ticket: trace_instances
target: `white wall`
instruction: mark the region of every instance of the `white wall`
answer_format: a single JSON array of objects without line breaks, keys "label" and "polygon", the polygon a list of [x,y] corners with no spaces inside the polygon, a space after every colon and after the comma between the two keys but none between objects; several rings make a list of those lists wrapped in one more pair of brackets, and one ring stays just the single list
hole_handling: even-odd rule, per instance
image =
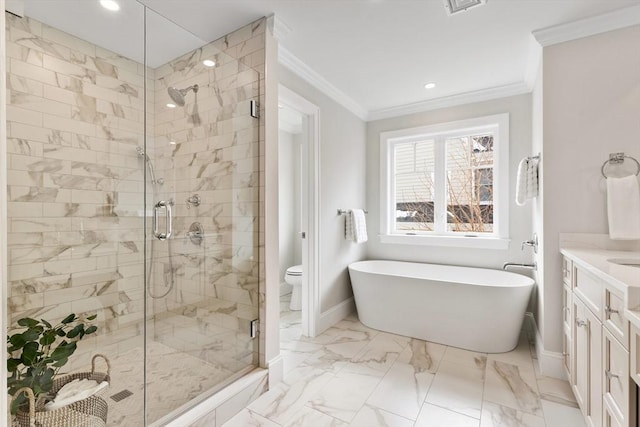
[{"label": "white wall", "polygon": [[281,129],[279,133],[278,167],[279,171],[279,230],[280,280],[284,282],[284,277],[287,268],[301,263],[302,250],[301,245],[301,240],[298,234],[300,230],[300,213],[301,209],[300,192],[300,136],[288,132]]},{"label": "white wall", "polygon": [[[368,259],[387,259],[496,268],[501,268],[505,261],[523,262],[532,262],[532,252],[528,247],[521,251],[521,241],[528,240],[531,236],[531,207],[519,207],[515,205],[515,178],[518,164],[522,157],[530,155],[531,139],[531,95],[521,95],[506,98],[448,108],[399,117],[375,121],[367,123],[367,197],[369,209],[368,228],[370,239],[368,245]],[[381,132],[467,119],[501,113],[509,113],[510,127],[510,189],[509,193],[510,207],[509,236],[512,241],[508,250],[498,250],[463,248],[451,248],[380,243],[378,236],[380,228],[379,223],[379,138]]]},{"label": "white wall", "polygon": [[281,65],[279,71],[279,82],[320,108],[320,231],[319,235],[320,241],[320,308],[323,313],[351,297],[352,292],[347,268],[348,264],[365,258],[366,248],[364,244],[357,245],[344,239],[344,216],[337,216],[337,209],[364,208],[371,210],[371,205],[366,202],[366,183],[367,177],[366,164],[367,152],[365,123],[349,111]]},{"label": "white wall", "polygon": [[541,330],[545,350],[561,352],[561,294],[562,290],[561,269],[561,258],[558,247],[559,233],[608,233],[605,182],[600,173],[601,166],[611,152],[623,152],[640,160],[640,25],[546,47],[543,51],[543,108],[544,202],[543,207],[544,227],[544,306]]},{"label": "white wall", "polygon": [[537,284],[534,297],[532,300],[532,311],[537,325],[542,332],[543,323],[541,319],[544,315],[544,291],[543,280],[545,268],[544,263],[544,219],[543,214],[545,170],[545,154],[543,150],[543,85],[542,62],[541,60],[537,73],[537,77],[532,94],[532,153],[540,153],[541,158],[538,164],[539,182],[539,195],[532,203],[532,225],[534,232],[538,235],[539,245],[538,252],[535,256],[535,260],[538,266],[537,271],[533,274]]}]

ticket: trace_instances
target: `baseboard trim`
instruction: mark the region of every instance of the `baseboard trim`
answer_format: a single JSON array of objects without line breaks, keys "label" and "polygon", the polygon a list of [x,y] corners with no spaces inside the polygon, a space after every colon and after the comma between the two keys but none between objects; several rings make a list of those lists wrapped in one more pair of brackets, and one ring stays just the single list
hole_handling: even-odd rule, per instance
[{"label": "baseboard trim", "polygon": [[563,365],[563,358],[562,353],[550,351],[544,349],[543,341],[534,317],[532,313],[526,313],[526,314],[533,326],[535,331],[535,344],[536,354],[539,370],[541,374],[546,376],[564,380],[568,380]]},{"label": "baseboard trim", "polygon": [[284,371],[284,360],[281,354],[280,354],[268,362],[268,386],[270,390],[278,384],[283,381]]},{"label": "baseboard trim", "polygon": [[353,297],[352,297],[338,304],[321,314],[318,324],[317,332],[319,335],[351,314],[355,312],[355,302]]}]

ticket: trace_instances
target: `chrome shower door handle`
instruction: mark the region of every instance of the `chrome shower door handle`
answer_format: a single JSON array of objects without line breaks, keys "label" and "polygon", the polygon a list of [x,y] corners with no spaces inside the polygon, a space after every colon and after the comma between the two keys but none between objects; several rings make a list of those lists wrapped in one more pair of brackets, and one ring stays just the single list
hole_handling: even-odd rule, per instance
[{"label": "chrome shower door handle", "polygon": [[[162,201],[158,201],[154,207],[153,224],[153,236],[159,240],[165,240],[171,237],[172,233],[172,210],[171,206],[172,202]],[[159,220],[158,218],[159,214],[158,213],[161,208],[164,208],[166,213],[165,229],[165,233],[160,233],[158,227]]]}]

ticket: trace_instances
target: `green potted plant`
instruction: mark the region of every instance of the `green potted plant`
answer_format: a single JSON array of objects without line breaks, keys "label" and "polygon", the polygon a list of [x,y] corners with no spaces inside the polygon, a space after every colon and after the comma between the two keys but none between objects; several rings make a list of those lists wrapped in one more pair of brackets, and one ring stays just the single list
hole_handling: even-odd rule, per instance
[{"label": "green potted plant", "polygon": [[13,396],[10,413],[14,414],[19,410],[26,412],[29,404],[27,393],[17,391],[25,387],[31,389],[36,401],[36,408],[41,407],[46,401],[51,399],[50,393],[54,384],[54,379],[62,367],[67,364],[69,357],[77,350],[77,342],[86,336],[97,332],[97,326],[84,324],[96,319],[96,314],[83,319],[72,313],[67,316],[58,324],[54,326],[43,318],[39,321],[31,318],[22,318],[17,321],[18,327],[12,334],[7,336],[8,349],[7,362],[7,369],[8,373],[7,384],[9,394]]}]

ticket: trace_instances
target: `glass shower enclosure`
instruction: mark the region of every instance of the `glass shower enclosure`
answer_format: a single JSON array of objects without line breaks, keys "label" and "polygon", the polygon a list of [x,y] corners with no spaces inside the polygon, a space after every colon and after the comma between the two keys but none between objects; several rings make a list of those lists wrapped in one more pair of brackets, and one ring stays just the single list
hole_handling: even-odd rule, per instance
[{"label": "glass shower enclosure", "polygon": [[260,119],[251,115],[260,99],[260,72],[246,60],[251,54],[235,48],[233,35],[213,42],[204,41],[136,1],[120,1],[120,11],[105,10],[97,0],[25,0],[22,17],[7,13],[7,43],[8,293],[10,331],[23,316],[57,322],[72,313],[82,317],[96,316],[97,333],[83,338],[63,372],[86,370],[94,353],[106,355],[110,363],[111,385],[104,397],[109,406],[108,426],[161,425],[250,371],[258,362],[258,340],[252,335],[258,317],[259,257],[259,155]]}]

